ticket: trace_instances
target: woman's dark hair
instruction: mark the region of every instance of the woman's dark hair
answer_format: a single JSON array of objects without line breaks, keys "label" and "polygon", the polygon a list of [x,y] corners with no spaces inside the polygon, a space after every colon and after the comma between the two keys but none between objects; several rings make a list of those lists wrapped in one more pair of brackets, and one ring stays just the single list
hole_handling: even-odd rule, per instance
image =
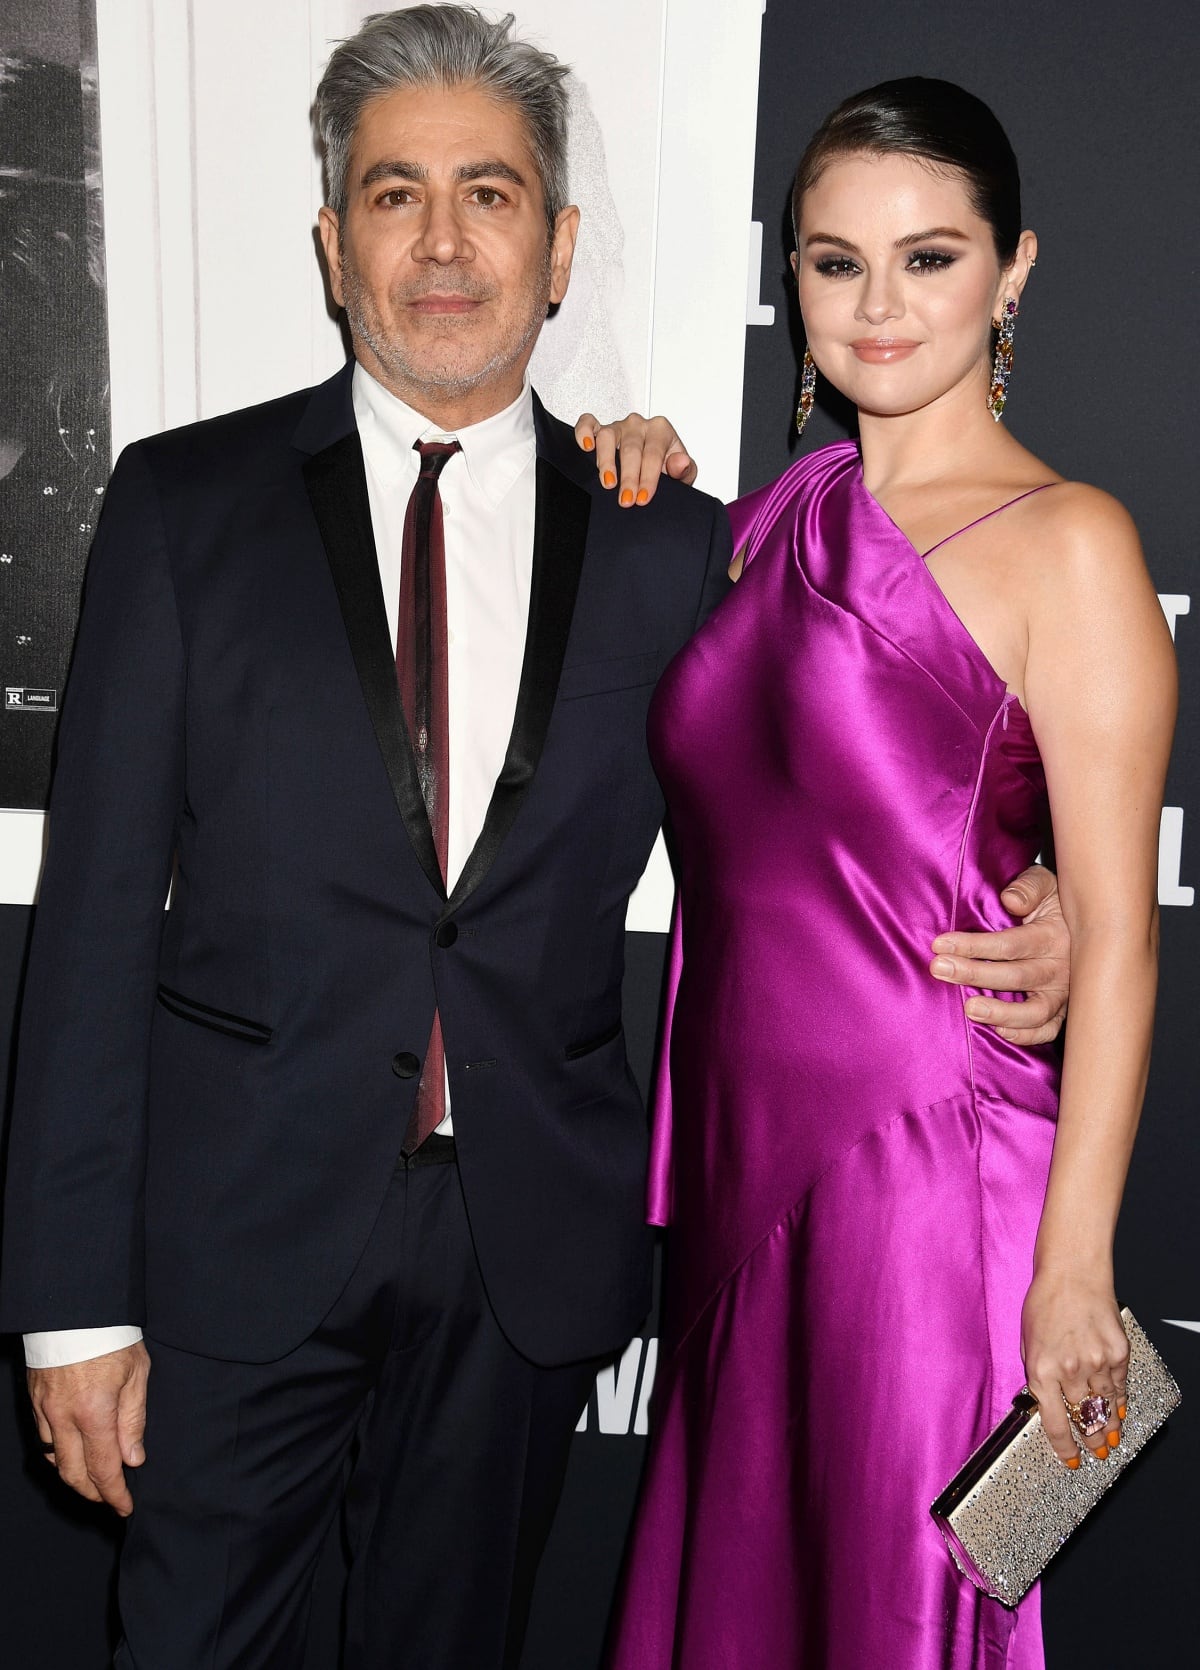
[{"label": "woman's dark hair", "polygon": [[1016,158],[1003,128],[985,103],[952,82],[924,77],[908,77],[885,82],[849,97],[825,119],[807,146],[797,169],[792,194],[793,229],[798,227],[802,197],[835,158],[853,154],[914,156],[937,170],[952,170],[963,176],[975,211],[991,226],[999,262],[1006,267],[1015,255],[1021,231],[1020,177]]}]

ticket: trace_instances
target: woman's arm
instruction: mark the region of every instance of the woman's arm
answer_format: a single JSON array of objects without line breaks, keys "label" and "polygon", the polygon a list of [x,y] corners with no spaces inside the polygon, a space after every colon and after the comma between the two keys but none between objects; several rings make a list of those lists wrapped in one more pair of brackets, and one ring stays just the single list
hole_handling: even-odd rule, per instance
[{"label": "woman's arm", "polygon": [[1113,1291],[1113,1237],[1147,1077],[1157,975],[1156,859],[1161,805],[1176,708],[1176,673],[1171,643],[1131,520],[1116,502],[1092,489],[1074,486],[1059,496],[1030,590],[1025,696],[1048,780],[1062,907],[1072,941],[1071,1023],[1067,1034],[1058,1129],[1023,1321],[1023,1359],[1047,1434],[1060,1458],[1078,1465],[1078,1450],[1062,1403],[1099,1393],[1114,1405],[1110,1430],[1087,1441],[1101,1455],[1118,1439],[1128,1353]]},{"label": "woman's arm", "polygon": [[654,496],[662,474],[692,485],[699,470],[669,420],[664,417],[647,418],[633,412],[624,419],[603,426],[591,412],[584,412],[575,425],[576,441],[584,451],[595,452],[597,469],[605,489],[619,488],[619,502],[623,508],[647,504]]}]

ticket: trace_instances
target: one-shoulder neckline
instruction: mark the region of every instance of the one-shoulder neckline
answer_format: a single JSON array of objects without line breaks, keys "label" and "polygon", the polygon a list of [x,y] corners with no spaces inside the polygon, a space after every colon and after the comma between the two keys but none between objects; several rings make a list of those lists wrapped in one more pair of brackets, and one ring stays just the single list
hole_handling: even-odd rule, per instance
[{"label": "one-shoulder neckline", "polygon": [[925,557],[865,483],[861,454],[856,449],[856,470],[857,484],[866,500],[894,532],[923,576],[923,583],[931,589],[947,619],[971,648],[980,667],[993,682],[998,692],[1008,700],[1008,704],[1028,723],[1029,716],[1017,693],[1009,688],[1006,679],[999,673],[952,604],[926,563]]}]

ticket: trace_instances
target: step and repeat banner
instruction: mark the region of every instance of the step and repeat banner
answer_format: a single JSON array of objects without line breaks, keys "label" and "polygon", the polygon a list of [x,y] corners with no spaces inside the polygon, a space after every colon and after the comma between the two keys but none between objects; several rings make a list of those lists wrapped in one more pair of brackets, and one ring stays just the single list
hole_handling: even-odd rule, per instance
[{"label": "step and repeat banner", "polygon": [[[919,13],[865,0],[853,15],[806,0],[612,0],[603,16],[574,0],[510,0],[521,30],[572,64],[572,190],[584,216],[572,290],[536,350],[535,381],[549,407],[571,421],[584,406],[613,417],[632,407],[668,411],[702,464],[702,484],[727,499],[774,476],[798,455],[792,420],[802,339],[787,281],[788,201],[793,166],[816,122],[846,94],[895,74],[947,75],[990,100],[1022,160],[1027,222],[1040,234],[1040,260],[1021,312],[1009,417],[1018,435],[1057,469],[1115,491],[1136,516],[1180,660],[1183,706],[1160,843],[1163,980],[1153,1074],[1118,1247],[1121,1290],[1190,1390],[1200,1387],[1200,1171],[1195,1134],[1200,783],[1200,564],[1189,506],[1197,172],[1196,37],[1186,0],[1129,10],[1114,0],[936,4]],[[320,182],[306,117],[329,47],[378,5],[328,0],[6,0],[0,11],[0,605],[0,1035],[9,1049],[40,861],[50,752],[87,546],[112,454],[135,436],[267,398],[327,376],[344,353],[313,246]],[[1045,1587],[1051,1670],[1162,1662],[1187,1652],[1200,1430],[1185,1411],[1056,1565]],[[60,1670],[101,1670],[110,1652],[116,1525],[58,1487],[33,1447],[17,1342],[3,1342],[11,1394],[0,1400],[0,1658]],[[525,1662],[529,1670],[588,1670],[596,1664],[643,1455],[658,1349],[655,1317],[598,1380],[579,1425],[565,1496],[542,1572]],[[644,1087],[651,1071],[672,882],[661,845],[629,909],[625,1011],[631,1061]],[[321,1562],[307,1670],[333,1670],[342,1572],[336,1539]],[[804,450],[846,434],[846,414],[820,394]]]}]

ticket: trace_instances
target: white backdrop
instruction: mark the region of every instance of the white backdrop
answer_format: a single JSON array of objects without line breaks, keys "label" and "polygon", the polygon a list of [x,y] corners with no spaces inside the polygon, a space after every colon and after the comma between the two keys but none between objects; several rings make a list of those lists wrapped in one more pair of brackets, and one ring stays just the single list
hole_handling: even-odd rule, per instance
[{"label": "white backdrop", "polygon": [[[332,41],[352,32],[374,5],[348,0],[98,0],[97,11],[111,357],[114,452],[141,435],[260,401],[322,379],[340,364],[341,340],[327,310],[313,239],[321,182],[307,117]],[[573,163],[583,212],[579,277],[559,316],[548,325],[533,369],[550,408],[572,420],[583,405],[617,416],[625,404],[670,412],[704,466],[703,486],[724,499],[736,494],[746,319],[752,245],[751,207],[762,0],[611,0],[601,15],[584,0],[511,0],[520,28],[576,69]],[[0,814],[0,902],[29,903],[34,896],[43,838],[41,813]],[[660,849],[630,908],[631,928],[666,930],[671,880]]]}]

